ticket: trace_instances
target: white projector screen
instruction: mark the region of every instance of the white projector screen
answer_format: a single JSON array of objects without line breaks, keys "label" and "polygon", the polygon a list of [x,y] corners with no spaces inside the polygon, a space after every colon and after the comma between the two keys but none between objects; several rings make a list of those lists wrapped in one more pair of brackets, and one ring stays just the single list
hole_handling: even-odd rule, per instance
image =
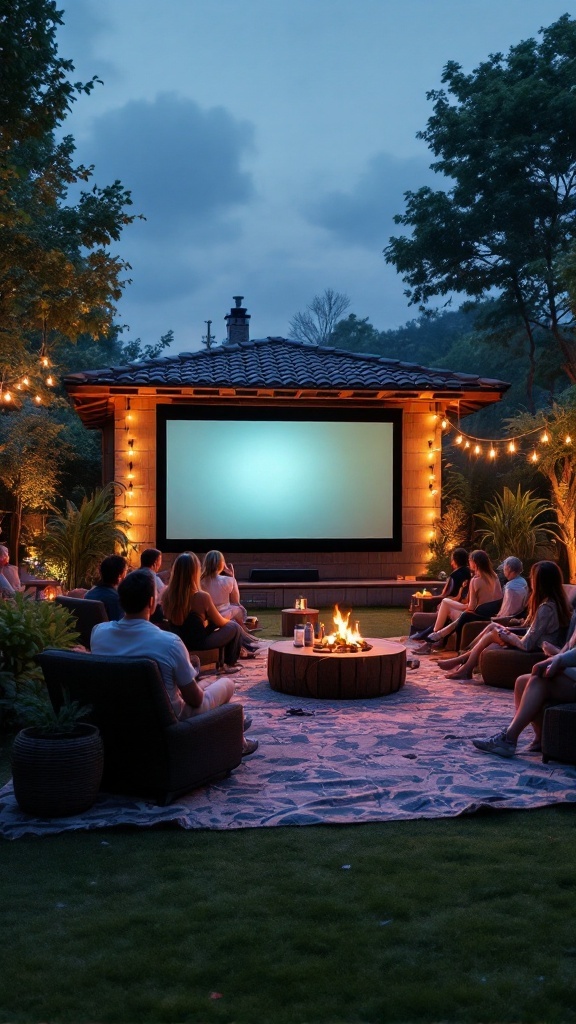
[{"label": "white projector screen", "polygon": [[158,436],[159,474],[158,485],[159,545],[183,550],[187,547],[268,550],[303,549],[331,545],[356,547],[395,546],[398,532],[398,488],[393,485],[397,474],[399,418],[329,419],[313,412],[303,419],[278,419],[284,410],[274,410],[274,418],[246,417],[245,410],[227,410],[225,418],[197,408],[191,418],[177,409],[161,409]]}]

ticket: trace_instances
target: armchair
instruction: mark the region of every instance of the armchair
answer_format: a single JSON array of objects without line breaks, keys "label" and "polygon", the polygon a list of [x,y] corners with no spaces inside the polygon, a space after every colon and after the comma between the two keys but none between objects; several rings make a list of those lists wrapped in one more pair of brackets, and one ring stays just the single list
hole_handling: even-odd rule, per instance
[{"label": "armchair", "polygon": [[97,600],[87,600],[82,597],[57,596],[55,602],[68,610],[76,619],[81,644],[89,651],[92,628],[97,624],[109,620],[104,604]]},{"label": "armchair", "polygon": [[62,705],[65,690],[71,699],[92,706],[87,720],[99,727],[104,747],[104,769],[101,787],[106,792],[131,794],[151,798],[164,805],[193,789],[225,776],[241,763],[243,743],[243,710],[240,704],[229,704],[182,721],[176,720],[157,663],[147,658],[110,657],[51,649],[47,649],[38,656],[51,701],[56,710]]}]

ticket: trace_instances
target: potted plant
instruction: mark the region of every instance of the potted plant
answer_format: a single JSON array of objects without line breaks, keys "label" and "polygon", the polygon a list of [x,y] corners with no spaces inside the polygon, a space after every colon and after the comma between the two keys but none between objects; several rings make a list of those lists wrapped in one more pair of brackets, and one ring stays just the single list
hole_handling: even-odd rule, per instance
[{"label": "potted plant", "polygon": [[103,772],[103,749],[101,737],[97,727],[82,720],[92,711],[89,706],[81,706],[67,698],[56,713],[45,695],[29,692],[16,700],[14,707],[19,719],[27,724],[15,737],[11,753],[14,795],[23,812],[39,817],[58,817],[79,814],[93,806],[98,793]]}]

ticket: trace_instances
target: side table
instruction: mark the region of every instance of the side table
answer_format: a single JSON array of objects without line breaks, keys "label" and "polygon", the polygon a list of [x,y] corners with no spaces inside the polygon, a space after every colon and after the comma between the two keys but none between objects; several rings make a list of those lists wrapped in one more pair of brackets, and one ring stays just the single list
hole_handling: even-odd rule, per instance
[{"label": "side table", "polygon": [[309,620],[314,627],[318,621],[319,609],[309,608],[304,610],[293,608],[288,608],[282,609],[282,613],[281,635],[285,637],[293,637],[295,625],[303,625]]}]

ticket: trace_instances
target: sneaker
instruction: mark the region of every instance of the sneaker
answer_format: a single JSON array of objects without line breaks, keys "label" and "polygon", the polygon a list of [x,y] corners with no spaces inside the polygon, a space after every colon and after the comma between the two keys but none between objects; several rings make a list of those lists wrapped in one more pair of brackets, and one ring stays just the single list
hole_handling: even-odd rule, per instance
[{"label": "sneaker", "polygon": [[243,721],[243,731],[245,732],[251,727],[252,723],[252,717],[245,715]]},{"label": "sneaker", "polygon": [[258,747],[258,741],[244,738],[243,744],[242,757],[248,756],[255,752]]},{"label": "sneaker", "polygon": [[410,635],[409,639],[412,640],[419,641],[426,640],[432,631],[432,627],[429,626],[425,628]]},{"label": "sneaker", "polygon": [[482,751],[492,753],[505,758],[510,758],[514,756],[516,752],[516,741],[507,739],[507,730],[505,729],[499,733],[487,739],[473,739],[472,741],[475,747]]},{"label": "sneaker", "polygon": [[445,640],[443,633],[431,631],[433,632],[429,633],[427,639],[430,644],[438,643]]}]

